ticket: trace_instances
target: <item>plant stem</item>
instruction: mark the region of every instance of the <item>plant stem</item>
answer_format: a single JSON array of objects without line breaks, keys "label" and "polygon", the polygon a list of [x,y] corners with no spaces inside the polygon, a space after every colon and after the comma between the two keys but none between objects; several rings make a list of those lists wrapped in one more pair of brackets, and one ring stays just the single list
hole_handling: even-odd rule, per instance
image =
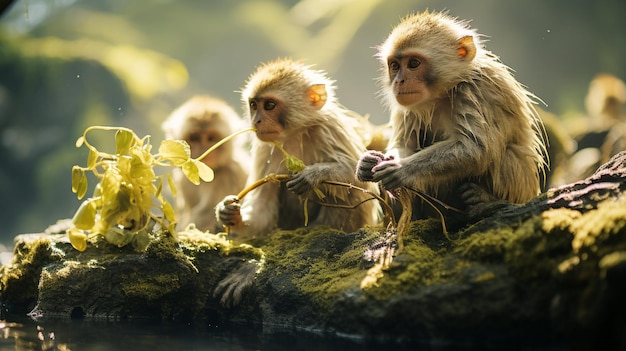
[{"label": "plant stem", "polygon": [[291,175],[287,174],[276,174],[272,173],[256,181],[247,187],[237,194],[237,198],[241,200],[246,194],[253,190],[261,185],[271,181],[278,182],[291,178]]},{"label": "plant stem", "polygon": [[254,128],[249,128],[247,129],[241,130],[234,133],[222,139],[215,144],[207,150],[200,156],[195,160],[201,161],[204,158],[210,153],[226,142],[237,136],[246,132],[255,131],[257,130]]}]

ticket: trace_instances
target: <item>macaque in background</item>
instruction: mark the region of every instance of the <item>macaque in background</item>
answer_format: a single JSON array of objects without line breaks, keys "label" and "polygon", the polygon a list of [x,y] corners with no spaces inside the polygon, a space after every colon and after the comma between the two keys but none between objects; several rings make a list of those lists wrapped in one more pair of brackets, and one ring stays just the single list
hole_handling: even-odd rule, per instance
[{"label": "macaque in background", "polygon": [[379,48],[377,56],[382,64],[382,95],[391,112],[392,136],[386,154],[374,151],[365,152],[358,163],[357,176],[360,180],[378,182],[387,190],[411,187],[437,198],[447,204],[463,210],[465,206],[497,202],[524,203],[539,194],[541,173],[546,165],[545,156],[546,149],[543,127],[534,107],[534,96],[515,80],[510,71],[496,56],[484,48],[479,34],[467,24],[444,13],[424,12],[407,16],[396,26],[386,40]]},{"label": "macaque in background", "polygon": [[[227,195],[239,192],[245,185],[247,174],[246,155],[242,145],[238,145],[236,140],[231,140],[220,146],[205,157],[202,161],[214,170],[214,180],[210,182],[201,182],[198,186],[191,183],[178,168],[173,174],[177,190],[176,202],[180,227],[184,227],[191,223],[195,224],[198,229],[214,232],[224,231],[222,227],[218,224],[214,214],[214,209],[218,202]],[[185,140],[190,146],[192,158],[197,158],[217,142],[236,131],[243,129],[243,122],[237,113],[223,100],[205,95],[198,95],[191,98],[173,112],[161,126],[167,139]]]},{"label": "macaque in background", "polygon": [[585,99],[585,103],[589,116],[599,128],[604,129],[610,128],[618,122],[622,122],[626,119],[626,115],[624,109],[624,105],[626,102],[626,84],[620,79],[610,74],[603,73],[595,76],[590,83],[588,92]]},{"label": "macaque in background", "polygon": [[[275,229],[294,229],[306,225],[303,206],[307,206],[308,226],[324,225],[351,233],[364,226],[377,224],[379,205],[376,200],[367,201],[352,209],[326,206],[322,203],[353,206],[373,196],[361,191],[340,186],[326,184],[325,180],[350,183],[376,192],[374,184],[357,181],[353,174],[359,156],[366,150],[362,140],[353,127],[355,124],[350,112],[336,102],[334,84],[323,72],[315,70],[304,64],[286,59],[280,59],[262,65],[250,76],[242,93],[242,100],[250,126],[256,128],[256,137],[251,144],[253,161],[248,184],[271,174],[288,174],[284,154],[274,143],[279,144],[288,153],[303,161],[305,168],[283,183],[269,182],[253,190],[241,200],[232,195],[226,198],[216,207],[216,215],[224,225],[228,225],[233,238],[243,240],[265,235]],[[326,197],[320,198],[316,192],[321,192]]]},{"label": "macaque in background", "polygon": [[588,92],[585,99],[585,104],[587,112],[587,123],[576,121],[570,124],[570,129],[577,143],[577,150],[568,160],[566,164],[555,170],[560,176],[553,181],[553,187],[581,180],[593,174],[600,165],[608,162],[610,158],[626,148],[626,114],[623,107],[626,102],[626,84],[620,79],[610,74],[603,73],[595,76],[589,85]]}]

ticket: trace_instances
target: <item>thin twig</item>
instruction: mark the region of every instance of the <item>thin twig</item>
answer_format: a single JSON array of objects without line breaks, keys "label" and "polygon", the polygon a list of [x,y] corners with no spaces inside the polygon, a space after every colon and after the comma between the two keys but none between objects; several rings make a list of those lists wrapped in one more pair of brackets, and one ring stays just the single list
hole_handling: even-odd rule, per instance
[{"label": "thin twig", "polygon": [[[390,222],[396,228],[396,223],[391,206],[381,197],[377,194],[367,189],[362,188],[357,186],[350,183],[347,183],[335,181],[324,181],[324,183],[332,185],[342,186],[359,190],[365,193],[372,195],[383,207],[385,222],[384,224],[386,225]],[[363,201],[357,204],[351,208],[355,208],[363,203],[372,199],[372,198]]]}]

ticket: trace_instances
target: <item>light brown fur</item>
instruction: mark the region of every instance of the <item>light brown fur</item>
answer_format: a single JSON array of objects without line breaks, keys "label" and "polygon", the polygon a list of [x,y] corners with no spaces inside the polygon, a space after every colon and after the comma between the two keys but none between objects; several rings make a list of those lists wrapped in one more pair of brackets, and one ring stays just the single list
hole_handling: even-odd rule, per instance
[{"label": "light brown fur", "polygon": [[[218,202],[227,195],[240,191],[245,185],[247,174],[246,155],[242,146],[235,141],[228,141],[201,160],[214,170],[214,180],[210,182],[201,182],[198,186],[191,183],[182,173],[179,169],[175,169],[173,175],[177,189],[176,202],[180,228],[183,228],[193,222],[198,229],[216,232],[224,230],[215,219],[214,209]],[[168,118],[162,125],[166,138],[171,139],[184,140],[190,145],[191,157],[196,158],[200,156],[210,147],[223,138],[242,128],[243,124],[238,114],[224,100],[204,95],[198,95],[191,98],[172,112]]]},{"label": "light brown fur", "polygon": [[[356,175],[363,180],[380,181],[388,189],[411,186],[454,206],[464,207],[459,195],[464,185],[473,184],[485,191],[490,198],[515,203],[523,203],[538,195],[540,188],[540,171],[546,164],[543,126],[534,107],[534,96],[515,80],[508,67],[501,63],[497,57],[483,47],[479,34],[465,23],[443,13],[425,12],[407,16],[394,29],[378,51],[383,73],[381,78],[382,94],[391,111],[390,121],[393,131],[386,155],[367,153],[362,158]],[[395,68],[403,72],[402,80],[397,80],[393,73]],[[416,56],[419,61],[401,61]],[[396,95],[402,89],[408,93]],[[403,88],[404,83],[414,89]]]},{"label": "light brown fur", "polygon": [[[349,232],[377,222],[378,203],[374,200],[368,201],[353,209],[334,208],[320,205],[321,200],[331,204],[354,205],[372,196],[360,191],[339,186],[324,184],[326,180],[350,183],[375,191],[375,187],[371,184],[356,181],[353,171],[360,154],[365,151],[365,147],[353,127],[354,123],[349,111],[340,106],[335,99],[333,83],[324,73],[288,59],[281,59],[261,65],[250,77],[242,93],[242,101],[245,105],[246,115],[252,126],[257,128],[257,136],[252,144],[253,166],[248,180],[249,184],[272,173],[279,174],[288,173],[283,154],[271,141],[276,141],[290,154],[302,160],[307,167],[288,181],[281,183],[266,183],[245,196],[239,205],[234,198],[226,199],[215,213],[226,224],[230,224],[230,232],[244,239],[266,235],[275,228],[292,229],[305,226],[303,199],[308,199],[309,226],[323,225]],[[327,196],[322,200],[313,192],[314,187],[320,190]],[[276,104],[266,111],[261,108],[268,102]],[[258,108],[258,113],[250,107]]]}]

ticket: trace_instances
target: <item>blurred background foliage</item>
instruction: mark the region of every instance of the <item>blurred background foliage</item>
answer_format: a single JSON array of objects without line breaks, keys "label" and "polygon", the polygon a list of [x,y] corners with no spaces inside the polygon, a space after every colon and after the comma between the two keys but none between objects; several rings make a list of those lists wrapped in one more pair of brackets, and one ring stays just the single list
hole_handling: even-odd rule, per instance
[{"label": "blurred background foliage", "polygon": [[488,38],[487,47],[514,69],[516,77],[547,104],[547,110],[565,119],[585,113],[583,103],[589,82],[595,74],[606,72],[625,79],[626,2],[619,0],[588,1],[574,0],[475,0],[429,0],[245,0],[223,1],[174,0],[1,0],[0,7],[9,5],[0,18],[0,241],[9,246],[15,234],[41,231],[58,219],[71,217],[79,205],[71,191],[71,166],[86,163],[86,151],[75,148],[74,143],[86,127],[92,125],[116,125],[131,128],[140,136],[151,134],[154,146],[162,139],[160,124],[172,110],[193,94],[208,93],[223,98],[241,111],[238,92],[248,76],[260,62],[287,56],[303,60],[329,72],[337,82],[340,102],[361,114],[369,114],[374,123],[386,123],[387,113],[378,100],[376,80],[379,68],[373,54],[395,23],[410,11],[447,10],[453,15],[467,20]]}]

